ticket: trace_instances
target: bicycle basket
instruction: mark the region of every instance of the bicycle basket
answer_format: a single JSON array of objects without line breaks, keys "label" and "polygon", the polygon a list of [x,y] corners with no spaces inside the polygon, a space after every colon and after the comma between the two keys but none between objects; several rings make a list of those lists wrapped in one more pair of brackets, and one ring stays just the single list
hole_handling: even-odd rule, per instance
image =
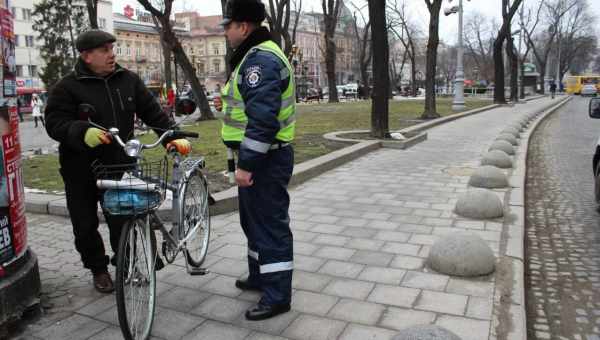
[{"label": "bicycle basket", "polygon": [[168,163],[166,157],[158,161],[126,164],[104,165],[98,163],[94,164],[93,169],[96,179],[97,186],[101,191],[101,204],[103,211],[111,215],[135,215],[144,214],[159,207],[165,198],[168,173]]}]

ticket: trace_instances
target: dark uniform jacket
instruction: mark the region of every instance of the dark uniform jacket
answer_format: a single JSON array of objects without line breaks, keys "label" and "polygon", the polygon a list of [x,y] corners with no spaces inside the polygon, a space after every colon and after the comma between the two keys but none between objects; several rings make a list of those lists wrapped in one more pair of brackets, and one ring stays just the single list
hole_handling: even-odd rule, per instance
[{"label": "dark uniform jacket", "polygon": [[133,136],[135,114],[148,126],[162,128],[168,128],[172,126],[173,122],[168,115],[163,112],[159,104],[145,86],[141,79],[134,73],[117,65],[116,71],[105,77],[100,77],[92,73],[84,62],[80,59],[71,73],[59,81],[51,90],[45,111],[46,121],[46,129],[50,137],[59,142],[59,158],[62,172],[85,171],[96,158],[104,164],[116,164],[131,161],[125,154],[122,148],[116,142],[91,148],[85,144],[84,137],[87,130],[91,126],[85,116],[81,114],[81,104],[91,104],[95,109],[96,113],[91,117],[92,121],[106,128],[115,127],[119,129],[121,138],[126,141]]},{"label": "dark uniform jacket", "polygon": [[[263,51],[254,51],[247,56],[240,68],[240,75],[241,81],[239,89],[245,104],[245,112],[248,118],[248,122],[244,136],[265,143],[275,144],[280,142],[275,137],[281,127],[277,118],[281,105],[281,95],[288,86],[290,79],[281,77],[281,70],[287,68],[280,59],[272,53]],[[273,39],[270,33],[266,28],[262,27],[251,33],[241,45],[235,50],[229,63],[232,72],[236,68],[250,49],[264,42]],[[239,151],[238,167],[247,171],[254,172],[260,169],[267,155],[242,147]],[[239,148],[238,144],[227,142],[228,147]],[[249,76],[254,73],[254,81],[250,83]]]}]

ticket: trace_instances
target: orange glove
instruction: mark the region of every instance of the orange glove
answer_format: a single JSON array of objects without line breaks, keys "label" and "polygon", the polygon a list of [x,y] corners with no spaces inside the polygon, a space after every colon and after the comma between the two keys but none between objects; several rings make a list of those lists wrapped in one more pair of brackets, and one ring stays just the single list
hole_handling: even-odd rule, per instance
[{"label": "orange glove", "polygon": [[192,149],[191,144],[188,140],[184,139],[177,139],[172,141],[167,144],[167,150],[171,151],[171,150],[175,149],[179,154],[186,155],[190,153]]}]

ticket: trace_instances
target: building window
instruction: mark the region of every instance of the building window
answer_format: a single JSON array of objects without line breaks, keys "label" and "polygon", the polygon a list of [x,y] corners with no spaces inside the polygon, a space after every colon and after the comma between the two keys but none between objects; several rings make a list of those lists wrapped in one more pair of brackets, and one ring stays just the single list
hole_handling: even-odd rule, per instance
[{"label": "building window", "polygon": [[122,49],[120,44],[119,43],[116,47],[116,54],[120,56],[121,54],[122,56]]},{"label": "building window", "polygon": [[215,55],[219,55],[219,44],[215,43],[213,43],[212,46],[213,50],[213,54]]},{"label": "building window", "polygon": [[23,8],[22,11],[22,18],[23,20],[28,22],[31,21],[31,10],[29,9]]},{"label": "building window", "polygon": [[126,49],[126,54],[128,57],[131,56],[131,47],[128,45]]},{"label": "building window", "polygon": [[20,46],[20,35],[15,35],[15,46],[18,47]]},{"label": "building window", "polygon": [[34,47],[34,36],[25,36],[26,47]]},{"label": "building window", "polygon": [[16,76],[21,77],[23,77],[23,66],[21,65],[16,65]]},{"label": "building window", "polygon": [[205,72],[205,64],[203,63],[199,63],[198,66],[198,71],[200,75],[204,74]]},{"label": "building window", "polygon": [[219,73],[220,71],[220,62],[218,61],[214,61],[213,64],[213,72],[215,73]]},{"label": "building window", "polygon": [[37,67],[36,65],[29,65],[29,75],[32,77],[36,77],[38,76]]},{"label": "building window", "polygon": [[141,49],[140,47],[136,47],[136,56],[139,57],[143,54],[141,54]]},{"label": "building window", "polygon": [[107,22],[105,18],[99,18],[99,28],[103,29],[107,28],[106,27]]},{"label": "building window", "polygon": [[16,21],[17,8],[15,7],[11,7],[11,12],[13,16],[13,17]]}]

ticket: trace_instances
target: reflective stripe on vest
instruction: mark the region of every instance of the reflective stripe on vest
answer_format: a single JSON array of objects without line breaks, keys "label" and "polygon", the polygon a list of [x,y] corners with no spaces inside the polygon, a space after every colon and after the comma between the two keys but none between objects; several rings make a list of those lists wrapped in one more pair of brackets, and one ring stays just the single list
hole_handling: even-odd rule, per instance
[{"label": "reflective stripe on vest", "polygon": [[295,83],[292,68],[287,59],[277,44],[271,41],[266,41],[250,49],[236,68],[232,74],[229,80],[222,89],[221,93],[221,97],[223,105],[222,112],[222,127],[221,134],[224,141],[228,141],[241,142],[244,138],[244,133],[248,120],[245,111],[245,105],[238,86],[243,81],[243,77],[240,73],[240,69],[249,54],[258,50],[273,53],[282,61],[285,66],[280,72],[281,79],[290,78],[288,86],[281,96],[281,106],[278,113],[277,118],[280,124],[280,129],[276,135],[276,139],[283,142],[291,142],[294,138],[295,132],[296,112]]}]

